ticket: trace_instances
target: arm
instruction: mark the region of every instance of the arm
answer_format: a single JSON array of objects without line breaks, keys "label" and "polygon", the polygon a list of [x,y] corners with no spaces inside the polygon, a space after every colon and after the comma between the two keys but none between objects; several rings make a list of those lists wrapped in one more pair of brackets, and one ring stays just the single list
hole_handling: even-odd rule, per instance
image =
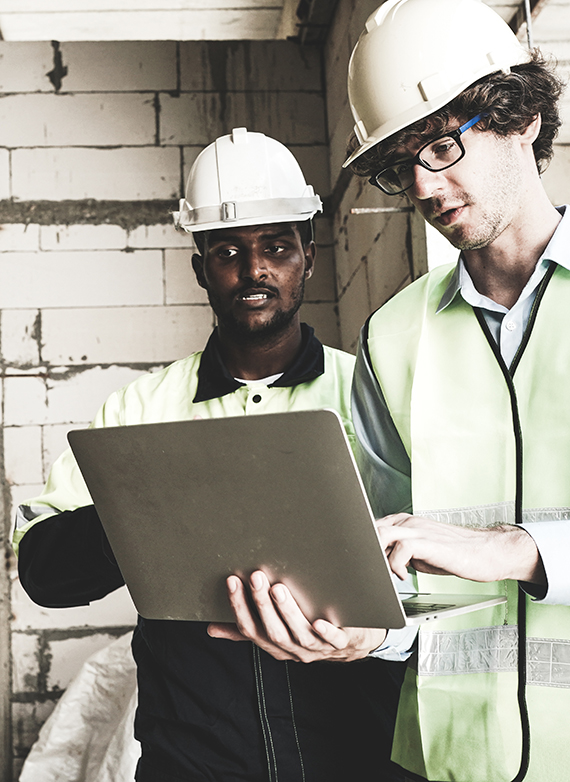
[{"label": "arm", "polygon": [[489,528],[471,528],[455,526],[420,517],[402,513],[387,516],[377,521],[376,526],[393,572],[401,579],[407,578],[407,568],[412,567],[421,572],[440,575],[453,575],[478,582],[488,582],[510,579],[543,585],[546,581],[542,561],[533,538],[520,525],[505,525]]},{"label": "arm", "polygon": [[24,589],[34,602],[49,608],[69,607],[88,604],[92,600],[99,599],[123,585],[123,580],[94,506],[90,505],[71,511],[67,511],[43,520],[29,529],[20,542],[18,562],[20,580]]},{"label": "arm", "polygon": [[[42,494],[24,503],[18,510],[13,538],[13,546],[19,560],[19,573],[23,587],[34,601],[46,607],[68,607],[87,604],[92,600],[101,598],[124,583],[88,491],[73,455],[68,448],[54,463]],[[110,397],[94,419],[93,426],[109,426],[121,424],[121,396],[116,393]]]}]

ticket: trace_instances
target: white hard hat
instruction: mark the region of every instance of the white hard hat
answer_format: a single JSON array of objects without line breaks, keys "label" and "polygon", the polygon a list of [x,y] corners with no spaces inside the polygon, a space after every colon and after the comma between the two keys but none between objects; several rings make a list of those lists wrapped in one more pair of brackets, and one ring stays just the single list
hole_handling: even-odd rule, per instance
[{"label": "white hard hat", "polygon": [[188,232],[273,223],[307,221],[322,209],[321,199],[306,182],[300,166],[293,155],[283,144],[261,133],[249,132],[244,128],[235,128],[231,134],[219,138],[200,153],[190,171],[186,189],[186,197],[180,201],[180,211],[174,213],[175,224]]},{"label": "white hard hat", "polygon": [[480,0],[388,0],[368,18],[365,28],[353,51],[349,65],[348,84],[349,103],[356,123],[354,129],[360,145],[345,162],[344,167],[370,148],[398,131],[440,109],[481,77],[501,70],[508,72],[511,66],[528,62],[531,56],[500,16]]}]

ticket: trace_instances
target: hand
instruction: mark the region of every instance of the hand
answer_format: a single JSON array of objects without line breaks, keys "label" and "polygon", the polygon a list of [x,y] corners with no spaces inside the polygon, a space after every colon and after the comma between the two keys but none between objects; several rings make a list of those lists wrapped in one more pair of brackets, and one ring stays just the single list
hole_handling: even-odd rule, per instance
[{"label": "hand", "polygon": [[541,559],[533,539],[522,527],[514,525],[504,525],[488,528],[466,528],[434,521],[430,519],[402,513],[387,516],[376,521],[376,528],[393,572],[402,580],[406,578],[408,564],[419,571],[432,574],[453,575],[474,581],[487,582],[510,579],[540,584],[546,584],[546,579]]},{"label": "hand", "polygon": [[227,581],[229,599],[236,618],[236,624],[209,624],[208,629],[209,636],[237,641],[249,640],[279,660],[292,660],[305,663],[324,660],[345,662],[360,659],[381,645],[386,635],[386,630],[365,628],[339,628],[321,618],[310,624],[289,591],[282,583],[271,586],[263,571],[255,571],[250,578],[251,594],[258,616],[250,609],[247,599],[245,586],[237,576],[230,576]]}]

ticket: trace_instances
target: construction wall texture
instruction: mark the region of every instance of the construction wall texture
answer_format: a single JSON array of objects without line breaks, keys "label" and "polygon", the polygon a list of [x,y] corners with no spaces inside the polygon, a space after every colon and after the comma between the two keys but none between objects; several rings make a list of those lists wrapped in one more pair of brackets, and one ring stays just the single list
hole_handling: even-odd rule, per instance
[{"label": "construction wall texture", "polygon": [[[54,460],[66,446],[66,432],[86,425],[109,393],[146,371],[152,371],[203,347],[214,321],[204,293],[197,285],[190,268],[191,240],[173,229],[170,211],[176,208],[189,168],[202,147],[238,125],[269,134],[290,146],[317,192],[326,197],[329,185],[328,153],[320,52],[285,41],[269,43],[0,43],[0,343],[2,395],[4,544],[16,504],[38,493]],[[124,589],[89,607],[50,611],[33,605],[18,585],[14,560],[9,558],[9,579],[3,569],[0,596],[0,717],[4,743],[0,752],[0,780],[15,779],[39,728],[86,657],[134,624],[135,614]],[[339,345],[331,227],[326,219],[316,221],[320,249],[316,273],[309,283],[303,318],[312,323],[323,341]]]}]

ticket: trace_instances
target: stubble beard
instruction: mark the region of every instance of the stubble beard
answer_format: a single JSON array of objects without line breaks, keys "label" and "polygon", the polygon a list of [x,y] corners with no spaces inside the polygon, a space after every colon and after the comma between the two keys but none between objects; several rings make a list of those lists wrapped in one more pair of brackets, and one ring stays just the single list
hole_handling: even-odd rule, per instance
[{"label": "stubble beard", "polygon": [[260,344],[271,341],[289,327],[303,303],[305,286],[305,280],[304,275],[297,289],[292,295],[292,306],[287,309],[278,309],[269,320],[256,325],[251,325],[247,320],[243,321],[235,317],[234,312],[224,312],[218,300],[208,290],[208,299],[220,326],[226,334],[231,334],[232,339],[241,344]]},{"label": "stubble beard", "polygon": [[476,225],[471,227],[458,225],[456,231],[448,234],[444,231],[440,231],[453,246],[462,251],[483,249],[493,243],[511,223],[518,203],[522,177],[520,164],[513,151],[508,139],[497,137],[496,142],[502,147],[503,153],[492,169],[481,190],[482,196],[464,191],[453,197],[470,208],[479,209],[480,215]]}]

